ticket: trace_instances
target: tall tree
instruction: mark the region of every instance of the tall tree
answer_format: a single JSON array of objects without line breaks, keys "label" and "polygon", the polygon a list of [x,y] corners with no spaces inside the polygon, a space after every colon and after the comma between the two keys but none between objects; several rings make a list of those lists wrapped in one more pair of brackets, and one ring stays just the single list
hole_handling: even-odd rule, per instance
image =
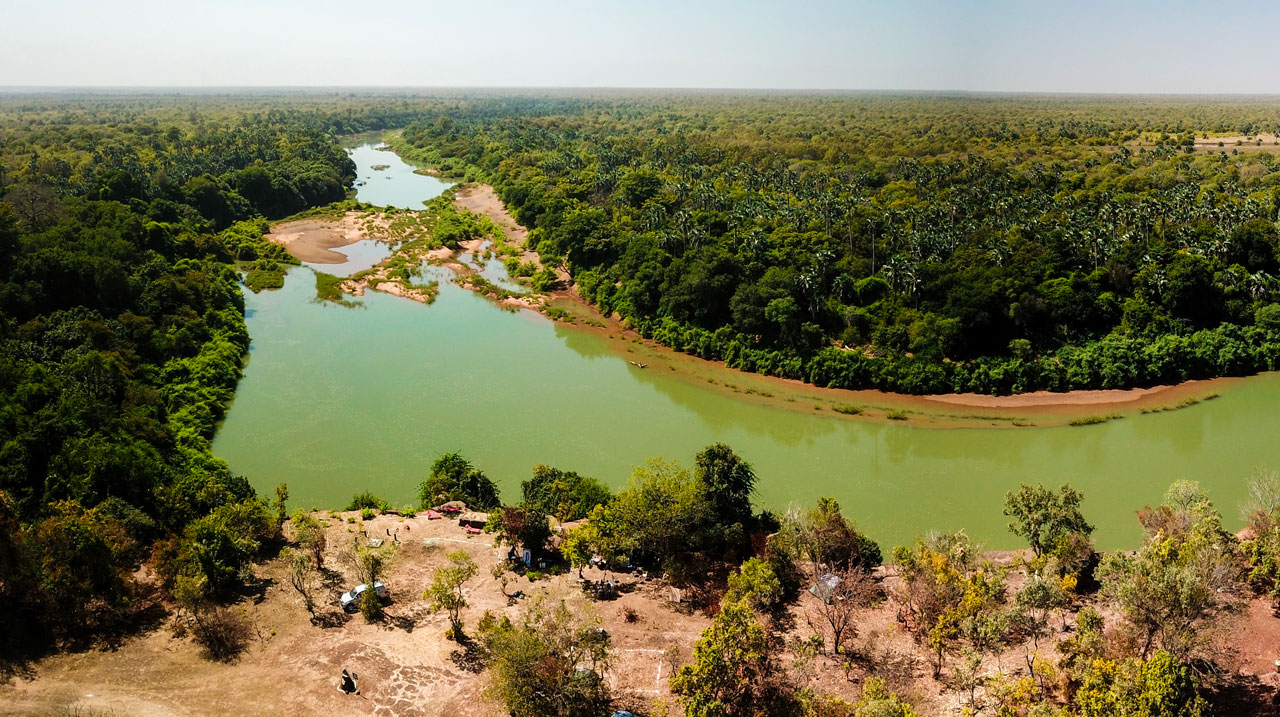
[{"label": "tall tree", "polygon": [[1079,508],[1083,495],[1065,484],[1056,492],[1039,485],[1022,484],[1019,489],[1006,495],[1004,514],[1012,519],[1008,525],[1011,531],[1027,540],[1036,557],[1041,557],[1056,547],[1060,541],[1073,533],[1088,537],[1094,529],[1084,518]]}]

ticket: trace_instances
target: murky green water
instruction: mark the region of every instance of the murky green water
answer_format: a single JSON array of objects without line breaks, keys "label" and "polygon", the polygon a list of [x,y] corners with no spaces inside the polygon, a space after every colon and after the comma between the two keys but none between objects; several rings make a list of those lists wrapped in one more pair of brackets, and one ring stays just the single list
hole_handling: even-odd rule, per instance
[{"label": "murky green water", "polygon": [[296,267],[280,291],[246,295],[252,359],[213,451],[262,490],[287,481],[294,506],[340,507],[356,492],[368,488],[397,504],[410,503],[436,454],[459,450],[487,472],[513,500],[534,464],[545,463],[595,476],[616,487],[624,484],[632,468],[655,455],[690,463],[695,452],[711,442],[726,441],[754,465],[759,477],[757,503],[779,509],[833,495],[859,524],[888,548],[929,529],[964,529],[993,548],[1017,546],[1001,513],[1003,494],[1021,482],[1070,483],[1085,493],[1085,513],[1097,526],[1097,542],[1103,548],[1132,546],[1140,535],[1133,511],[1158,499],[1172,480],[1191,477],[1207,486],[1230,526],[1237,526],[1248,474],[1261,467],[1279,467],[1280,373],[1257,377],[1204,404],[1172,412],[1137,416],[1089,427],[948,430],[846,420],[755,405],[659,371],[635,369],[596,335],[560,327],[531,312],[509,313],[445,281],[432,306],[371,292],[358,310],[317,304],[310,270]]}]

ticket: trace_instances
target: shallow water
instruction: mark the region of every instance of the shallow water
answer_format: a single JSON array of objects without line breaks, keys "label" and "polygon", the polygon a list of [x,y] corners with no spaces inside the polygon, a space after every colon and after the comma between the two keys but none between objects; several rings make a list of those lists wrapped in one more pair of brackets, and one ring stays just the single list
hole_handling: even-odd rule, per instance
[{"label": "shallow water", "polygon": [[[392,151],[378,149],[382,143],[365,143],[347,150],[357,167],[356,190],[359,201],[381,206],[391,206],[407,209],[421,209],[425,200],[435,197],[452,185],[435,177],[413,173],[415,167],[406,163]],[[374,170],[372,166],[388,165],[386,169]]]},{"label": "shallow water", "polygon": [[831,496],[886,549],[926,531],[963,529],[992,548],[1018,547],[1001,512],[1004,493],[1022,482],[1069,483],[1085,494],[1084,509],[1101,548],[1132,547],[1141,535],[1133,511],[1158,499],[1172,480],[1197,479],[1208,488],[1230,527],[1238,527],[1247,476],[1259,467],[1279,467],[1280,373],[1241,381],[1214,400],[1176,411],[1137,416],[1086,427],[999,429],[933,429],[788,411],[752,403],[666,371],[635,369],[601,335],[560,326],[533,312],[507,312],[445,280],[431,307],[370,291],[357,310],[315,303],[310,270],[294,268],[280,291],[246,294],[252,354],[234,404],[214,443],[214,451],[262,491],[287,481],[293,506],[341,507],[355,493],[368,488],[397,505],[411,502],[434,457],[459,450],[494,478],[512,501],[535,464],[544,463],[598,477],[613,487],[623,486],[633,468],[654,455],[690,463],[697,450],[724,440],[753,464],[759,477],[756,503],[777,510]]},{"label": "shallow water", "polygon": [[317,271],[341,277],[346,277],[374,266],[391,255],[393,248],[391,244],[370,239],[366,239],[349,245],[330,249],[346,256],[347,260],[341,263],[334,264],[309,262],[303,262],[303,265]]}]

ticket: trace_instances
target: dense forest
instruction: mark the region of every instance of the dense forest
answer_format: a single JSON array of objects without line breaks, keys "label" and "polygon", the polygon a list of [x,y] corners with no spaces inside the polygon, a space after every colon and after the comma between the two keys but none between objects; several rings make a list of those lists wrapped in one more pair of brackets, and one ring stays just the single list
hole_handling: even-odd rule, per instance
[{"label": "dense forest", "polygon": [[210,453],[210,439],[235,390],[249,342],[237,272],[275,272],[288,255],[262,239],[264,219],[343,199],[355,170],[326,128],[276,115],[174,114],[171,102],[65,102],[49,115],[11,98],[0,116],[0,423],[0,602],[0,648],[111,634],[139,603],[143,586],[131,576],[138,563],[151,557],[168,587],[181,578],[211,597],[231,587],[261,541],[278,533],[274,518],[247,482]]},{"label": "dense forest", "polygon": [[738,368],[834,386],[914,393],[965,392],[998,393],[1139,386],[1276,369],[1280,332],[1276,139],[1280,115],[1272,105],[1219,100],[942,96],[603,95],[480,99],[414,122],[393,142],[408,155],[493,183],[546,258],[563,262],[585,298],[663,344]]}]

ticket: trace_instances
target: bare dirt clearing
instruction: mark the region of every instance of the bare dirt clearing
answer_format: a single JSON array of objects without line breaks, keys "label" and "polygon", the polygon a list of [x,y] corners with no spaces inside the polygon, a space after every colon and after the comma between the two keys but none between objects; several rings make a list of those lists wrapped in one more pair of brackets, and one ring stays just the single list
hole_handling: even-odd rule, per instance
[{"label": "bare dirt clearing", "polygon": [[[494,548],[492,535],[468,535],[454,520],[384,514],[364,522],[354,513],[315,513],[329,525],[325,567],[336,572],[318,602],[319,621],[313,625],[289,581],[283,557],[255,565],[260,592],[240,599],[234,607],[250,618],[254,634],[247,649],[232,663],[207,660],[190,637],[175,637],[168,625],[134,637],[116,649],[53,656],[0,686],[0,714],[44,714],[93,709],[133,715],[306,714],[482,716],[504,714],[502,707],[483,696],[488,678],[467,668],[460,645],[445,638],[447,617],[431,613],[421,594],[450,551],[463,550],[479,564],[479,574],[467,585],[463,620],[471,631],[486,610],[515,617],[525,610],[528,598],[510,599],[490,573],[507,549]],[[593,611],[611,636],[611,666],[605,676],[620,707],[662,716],[662,705],[675,706],[668,686],[673,665],[690,660],[693,644],[711,620],[704,613],[670,602],[671,588],[656,580],[638,582],[632,575],[612,575],[635,588],[612,601],[586,601],[574,572],[535,581],[513,575],[504,590],[567,600],[574,611]],[[848,658],[818,655],[798,660],[792,646],[809,637],[821,623],[818,599],[805,592],[783,614],[763,618],[779,648],[779,664],[789,668],[801,686],[854,699],[868,675],[882,676],[925,715],[956,714],[967,697],[931,677],[929,648],[917,642],[898,620],[899,603],[891,599],[858,613]],[[1268,599],[1251,599],[1224,643],[1231,648],[1235,673],[1253,688],[1249,714],[1265,714],[1280,682],[1272,669],[1280,627]],[[383,579],[391,593],[384,622],[369,625],[359,614],[346,615],[337,608],[337,597],[354,583],[340,554],[355,541],[378,538],[396,547]],[[1019,645],[983,663],[988,673],[1025,674],[1025,650]],[[1054,633],[1040,641],[1040,654],[1052,658],[1054,642],[1072,634],[1060,627],[1074,623],[1074,609],[1050,621]],[[361,695],[344,695],[336,688],[343,668],[358,673]],[[875,571],[882,590],[892,595],[899,585],[895,567]],[[1010,596],[1022,586],[1027,576],[1015,567],[1007,580]],[[1020,553],[989,554],[996,562],[1013,565]],[[598,581],[606,574],[589,568],[585,577]],[[1118,623],[1113,615],[1106,615],[1109,631]]]}]

